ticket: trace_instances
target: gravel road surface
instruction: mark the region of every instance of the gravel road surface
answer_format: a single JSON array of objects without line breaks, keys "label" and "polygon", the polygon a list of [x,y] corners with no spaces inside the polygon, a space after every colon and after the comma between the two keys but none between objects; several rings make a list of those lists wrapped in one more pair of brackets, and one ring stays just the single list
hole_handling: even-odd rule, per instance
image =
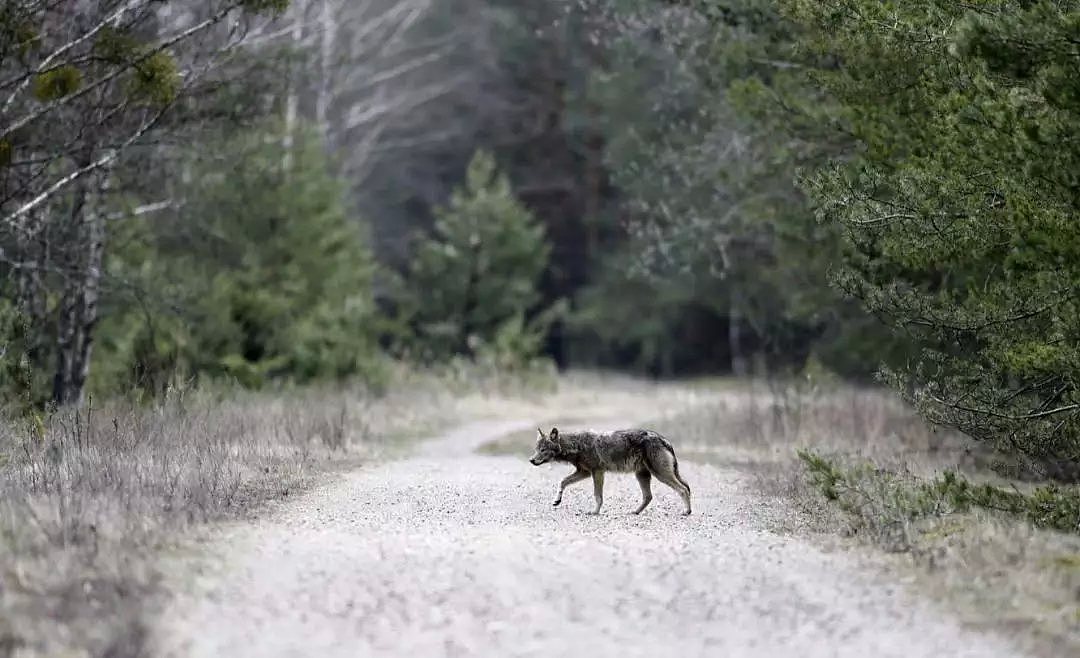
[{"label": "gravel road surface", "polygon": [[628,515],[640,499],[633,475],[609,475],[602,515],[591,517],[591,483],[571,486],[560,509],[550,506],[566,466],[533,467],[523,458],[476,456],[477,445],[530,425],[521,422],[489,421],[470,425],[425,443],[412,458],[360,469],[279,507],[259,522],[220,530],[207,555],[176,577],[174,601],[155,630],[154,656],[341,656],[358,657],[521,656],[656,657],[815,656],[1016,656],[1005,641],[962,628],[937,609],[841,553],[825,553],[797,537],[779,536],[767,531],[768,505],[754,498],[740,473],[682,462],[679,467],[693,489],[694,515],[683,518],[676,493],[654,482],[654,504],[641,516]]}]

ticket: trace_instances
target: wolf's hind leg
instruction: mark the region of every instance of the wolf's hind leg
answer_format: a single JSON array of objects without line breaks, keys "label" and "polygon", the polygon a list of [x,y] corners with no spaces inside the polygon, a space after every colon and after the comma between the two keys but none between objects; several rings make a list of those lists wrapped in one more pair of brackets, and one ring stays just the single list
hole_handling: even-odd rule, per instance
[{"label": "wolf's hind leg", "polygon": [[568,486],[583,480],[589,477],[589,473],[581,469],[577,469],[575,472],[569,475],[562,480],[557,497],[552,506],[559,506],[562,500],[564,491]]},{"label": "wolf's hind leg", "polygon": [[683,500],[685,507],[684,514],[691,514],[690,489],[678,474],[677,462],[674,454],[664,450],[659,450],[649,455],[648,462],[649,469],[656,478],[676,491]]},{"label": "wolf's hind leg", "polygon": [[599,470],[592,473],[594,487],[594,497],[596,502],[596,506],[593,513],[598,515],[602,506],[603,500],[604,472]]},{"label": "wolf's hind leg", "polygon": [[642,469],[635,474],[642,493],[642,501],[638,508],[632,514],[640,514],[650,503],[652,499],[651,486],[651,475],[648,469]]}]

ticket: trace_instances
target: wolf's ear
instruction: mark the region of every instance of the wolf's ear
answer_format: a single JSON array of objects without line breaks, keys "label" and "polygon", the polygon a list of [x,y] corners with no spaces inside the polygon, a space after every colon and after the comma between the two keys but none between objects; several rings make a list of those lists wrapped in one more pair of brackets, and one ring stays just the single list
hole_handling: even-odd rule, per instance
[{"label": "wolf's ear", "polygon": [[554,441],[558,439],[559,434],[557,428],[553,427],[550,432],[549,436],[552,441]]},{"label": "wolf's ear", "polygon": [[541,439],[545,438],[545,436],[543,432],[540,428],[537,428],[538,434]]}]

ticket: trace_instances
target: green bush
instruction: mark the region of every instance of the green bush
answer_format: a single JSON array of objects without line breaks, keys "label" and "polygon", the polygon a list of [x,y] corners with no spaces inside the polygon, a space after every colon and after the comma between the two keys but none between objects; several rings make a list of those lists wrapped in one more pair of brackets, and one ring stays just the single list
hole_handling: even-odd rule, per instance
[{"label": "green bush", "polygon": [[109,262],[110,275],[139,283],[143,306],[122,297],[113,298],[101,328],[94,374],[96,387],[121,391],[133,386],[158,392],[176,377],[226,377],[255,388],[274,378],[300,382],[352,376],[378,380],[382,372],[377,340],[381,322],[374,306],[372,282],[376,264],[365,242],[362,225],[347,215],[342,184],[333,174],[317,139],[299,138],[290,153],[291,165],[288,170],[280,133],[262,129],[227,139],[191,158],[191,180],[177,192],[185,201],[170,221],[158,217],[153,225],[134,217],[123,227],[125,248],[114,250]]},{"label": "green bush", "polygon": [[1080,534],[1080,487],[1061,487],[1053,484],[1037,487],[1027,493],[986,483],[976,485],[953,470],[928,480],[906,477],[868,465],[842,465],[809,450],[800,450],[798,454],[813,484],[827,500],[834,502],[850,517],[856,529],[865,529],[881,534],[930,518],[968,512],[976,508],[1019,517],[1038,527]]},{"label": "green bush", "polygon": [[425,359],[442,360],[455,355],[477,356],[480,352],[496,352],[498,359],[508,364],[526,361],[537,355],[554,311],[537,313],[539,279],[547,264],[550,250],[542,226],[514,195],[506,175],[498,174],[493,156],[479,151],[469,165],[463,187],[454,192],[447,208],[438,211],[433,231],[418,240],[412,260],[395,297],[402,318],[412,330],[405,343],[412,355]]},{"label": "green bush", "polygon": [[24,316],[8,300],[0,300],[0,397],[4,401],[0,406],[0,411],[19,416],[31,413],[42,406],[48,398],[48,383],[43,374],[34,369],[28,352],[30,348],[31,327]]}]

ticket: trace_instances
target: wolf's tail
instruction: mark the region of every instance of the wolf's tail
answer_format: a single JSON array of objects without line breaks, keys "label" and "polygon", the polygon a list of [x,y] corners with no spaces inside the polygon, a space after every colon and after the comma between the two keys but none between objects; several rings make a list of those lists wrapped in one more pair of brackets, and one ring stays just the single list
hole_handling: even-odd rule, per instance
[{"label": "wolf's tail", "polygon": [[658,434],[655,434],[665,448],[671,453],[673,461],[673,472],[676,479],[690,492],[690,487],[686,481],[680,475],[677,456],[673,447],[666,439]]},{"label": "wolf's tail", "polygon": [[673,470],[675,478],[686,488],[688,493],[690,492],[690,487],[686,481],[680,475],[677,457],[675,456],[673,451]]}]

